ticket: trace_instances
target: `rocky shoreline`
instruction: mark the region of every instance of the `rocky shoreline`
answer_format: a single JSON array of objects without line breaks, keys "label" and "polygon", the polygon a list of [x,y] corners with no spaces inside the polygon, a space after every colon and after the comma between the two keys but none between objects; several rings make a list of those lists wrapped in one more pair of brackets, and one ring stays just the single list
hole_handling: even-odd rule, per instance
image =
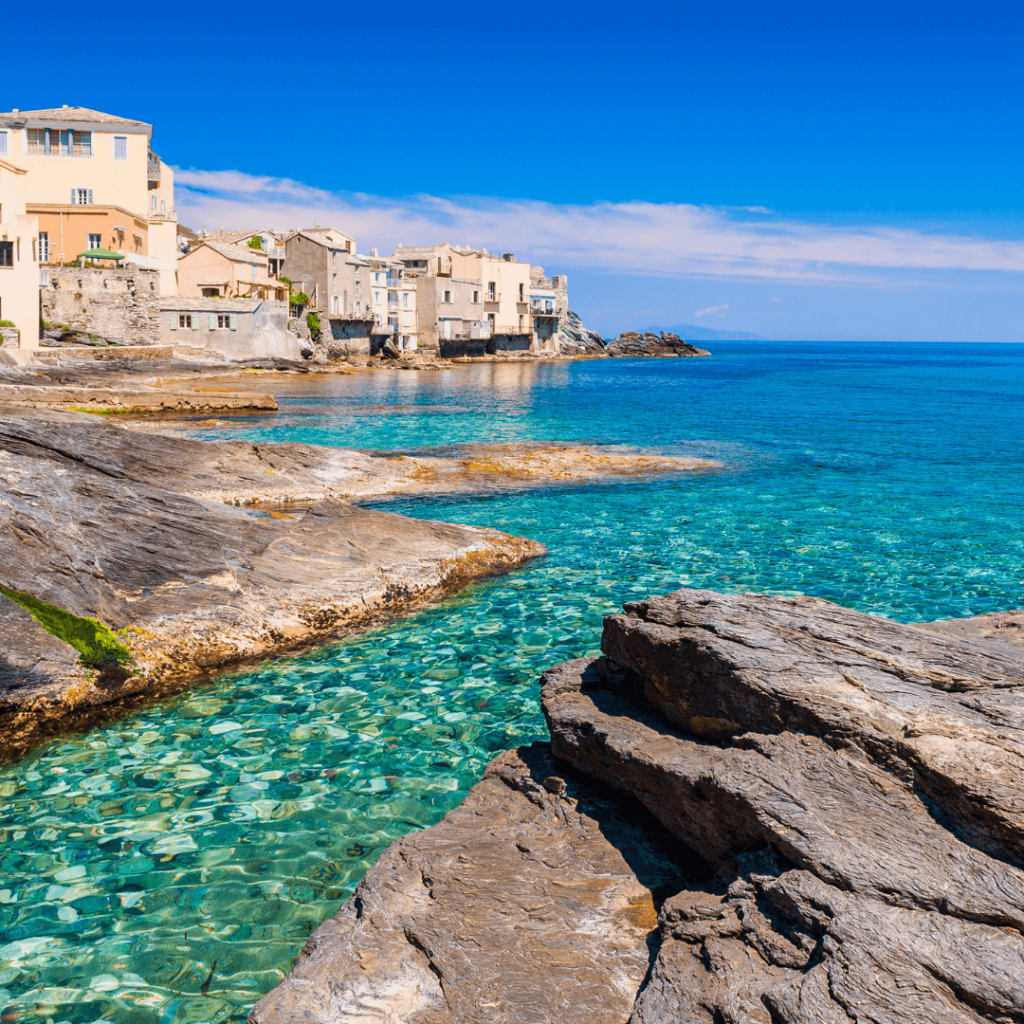
[{"label": "rocky shoreline", "polygon": [[0,658],[0,719],[6,740],[4,757],[18,756],[49,735],[95,722],[98,716],[158,696],[221,669],[319,642],[445,596],[475,579],[510,569],[544,553],[543,545],[493,530],[420,520],[357,507],[349,499],[416,494],[468,492],[718,468],[715,463],[567,446],[473,446],[447,457],[383,457],[314,445],[200,441],[132,431],[84,414],[0,409]]},{"label": "rocky shoreline", "polygon": [[438,824],[390,846],[338,914],[311,935],[292,974],[252,1010],[250,1022],[560,1022],[835,1024],[866,1020],[922,1024],[1024,1020],[1024,648],[1024,612],[910,627],[817,600],[688,590],[634,604],[605,620],[603,658],[570,662],[545,673],[541,698],[552,741],[498,756],[463,804]]}]

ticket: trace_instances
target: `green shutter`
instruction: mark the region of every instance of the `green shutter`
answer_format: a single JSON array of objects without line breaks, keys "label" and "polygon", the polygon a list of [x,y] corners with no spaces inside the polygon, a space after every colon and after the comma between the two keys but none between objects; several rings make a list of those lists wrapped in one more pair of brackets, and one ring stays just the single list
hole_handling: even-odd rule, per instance
[{"label": "green shutter", "polygon": [[236,332],[237,328],[237,314],[231,314],[231,330]]},{"label": "green shutter", "polygon": [[178,326],[178,316],[176,313],[172,313],[170,317],[170,330],[176,330]]},{"label": "green shutter", "polygon": [[217,318],[216,314],[211,313],[209,316],[209,330],[214,331],[217,326]]}]

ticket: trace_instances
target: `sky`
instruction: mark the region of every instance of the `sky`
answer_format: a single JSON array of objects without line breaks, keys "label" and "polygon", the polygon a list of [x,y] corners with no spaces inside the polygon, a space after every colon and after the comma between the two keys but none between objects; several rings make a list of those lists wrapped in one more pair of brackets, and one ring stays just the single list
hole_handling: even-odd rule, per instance
[{"label": "sky", "polygon": [[[569,277],[570,303],[588,325],[606,334],[684,322],[778,339],[1024,341],[1024,76],[1020,74],[1024,5],[980,2],[741,2],[483,4],[478,2],[360,4],[309,0],[299,8],[252,4],[241,10],[181,0],[171,8],[75,7],[57,0],[47,11],[75,43],[60,47],[59,72],[43,73],[37,44],[8,49],[0,108],[82,105],[154,123],[154,147],[175,170],[178,219],[194,228],[334,226],[356,237],[360,251],[442,241],[506,252]],[[9,38],[38,39],[35,8],[21,5],[4,15]]]}]

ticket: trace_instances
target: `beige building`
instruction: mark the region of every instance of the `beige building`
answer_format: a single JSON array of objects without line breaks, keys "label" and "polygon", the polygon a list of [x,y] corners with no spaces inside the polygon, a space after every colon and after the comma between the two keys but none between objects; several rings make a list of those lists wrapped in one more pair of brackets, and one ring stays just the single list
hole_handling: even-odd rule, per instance
[{"label": "beige building", "polygon": [[79,253],[101,246],[123,254],[129,262],[159,270],[161,293],[174,295],[177,248],[172,171],[151,148],[152,125],[80,107],[66,106],[60,108],[0,113],[0,157],[28,172],[26,183],[27,212],[39,218],[39,258],[43,264],[71,264]]},{"label": "beige building", "polygon": [[11,321],[20,333],[19,344],[21,348],[38,348],[40,321],[40,279],[38,257],[38,219],[26,212],[25,188],[27,172],[0,157],[0,321]]},{"label": "beige building", "polygon": [[[268,256],[268,270],[272,277],[287,276],[284,267],[285,250],[283,245],[284,239],[289,233],[267,228],[255,230],[240,230],[230,231],[222,230],[215,232],[202,231],[199,236],[199,241],[209,241],[243,246],[249,248],[257,248]],[[251,243],[258,242],[258,246]]]},{"label": "beige building", "polygon": [[202,241],[179,259],[177,269],[177,294],[181,296],[216,298],[234,297],[255,298],[285,302],[288,298],[288,286],[269,274],[269,258],[264,252],[244,246],[207,241]]},{"label": "beige building", "polygon": [[500,255],[445,244],[423,247],[397,247],[393,258],[417,284],[418,337],[421,346],[441,349],[444,354],[455,355],[502,351],[538,351],[530,309],[530,265],[515,261],[513,254]]}]

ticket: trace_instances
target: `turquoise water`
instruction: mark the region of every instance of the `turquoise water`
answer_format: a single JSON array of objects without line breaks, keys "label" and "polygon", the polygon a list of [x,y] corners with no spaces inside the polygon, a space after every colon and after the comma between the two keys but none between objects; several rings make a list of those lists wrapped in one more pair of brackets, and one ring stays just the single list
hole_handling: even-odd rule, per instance
[{"label": "turquoise water", "polygon": [[0,771],[0,1002],[22,1021],[186,1022],[242,1020],[253,1002],[287,972],[310,929],[335,911],[386,844],[455,807],[495,752],[544,735],[535,680],[545,666],[597,650],[602,616],[633,598],[686,585],[812,594],[906,621],[965,615],[1024,605],[1024,474],[1021,469],[1024,345],[784,345],[721,343],[712,359],[463,367],[440,373],[380,373],[289,384],[278,416],[195,430],[196,436],[308,441],[373,449],[415,448],[494,440],[571,440],[717,458],[726,470],[687,478],[444,499],[392,501],[379,506],[425,517],[495,526],[546,542],[551,554],[522,571],[476,586],[437,608],[314,653],[270,663],[137,713],[86,736],[54,743]]}]

